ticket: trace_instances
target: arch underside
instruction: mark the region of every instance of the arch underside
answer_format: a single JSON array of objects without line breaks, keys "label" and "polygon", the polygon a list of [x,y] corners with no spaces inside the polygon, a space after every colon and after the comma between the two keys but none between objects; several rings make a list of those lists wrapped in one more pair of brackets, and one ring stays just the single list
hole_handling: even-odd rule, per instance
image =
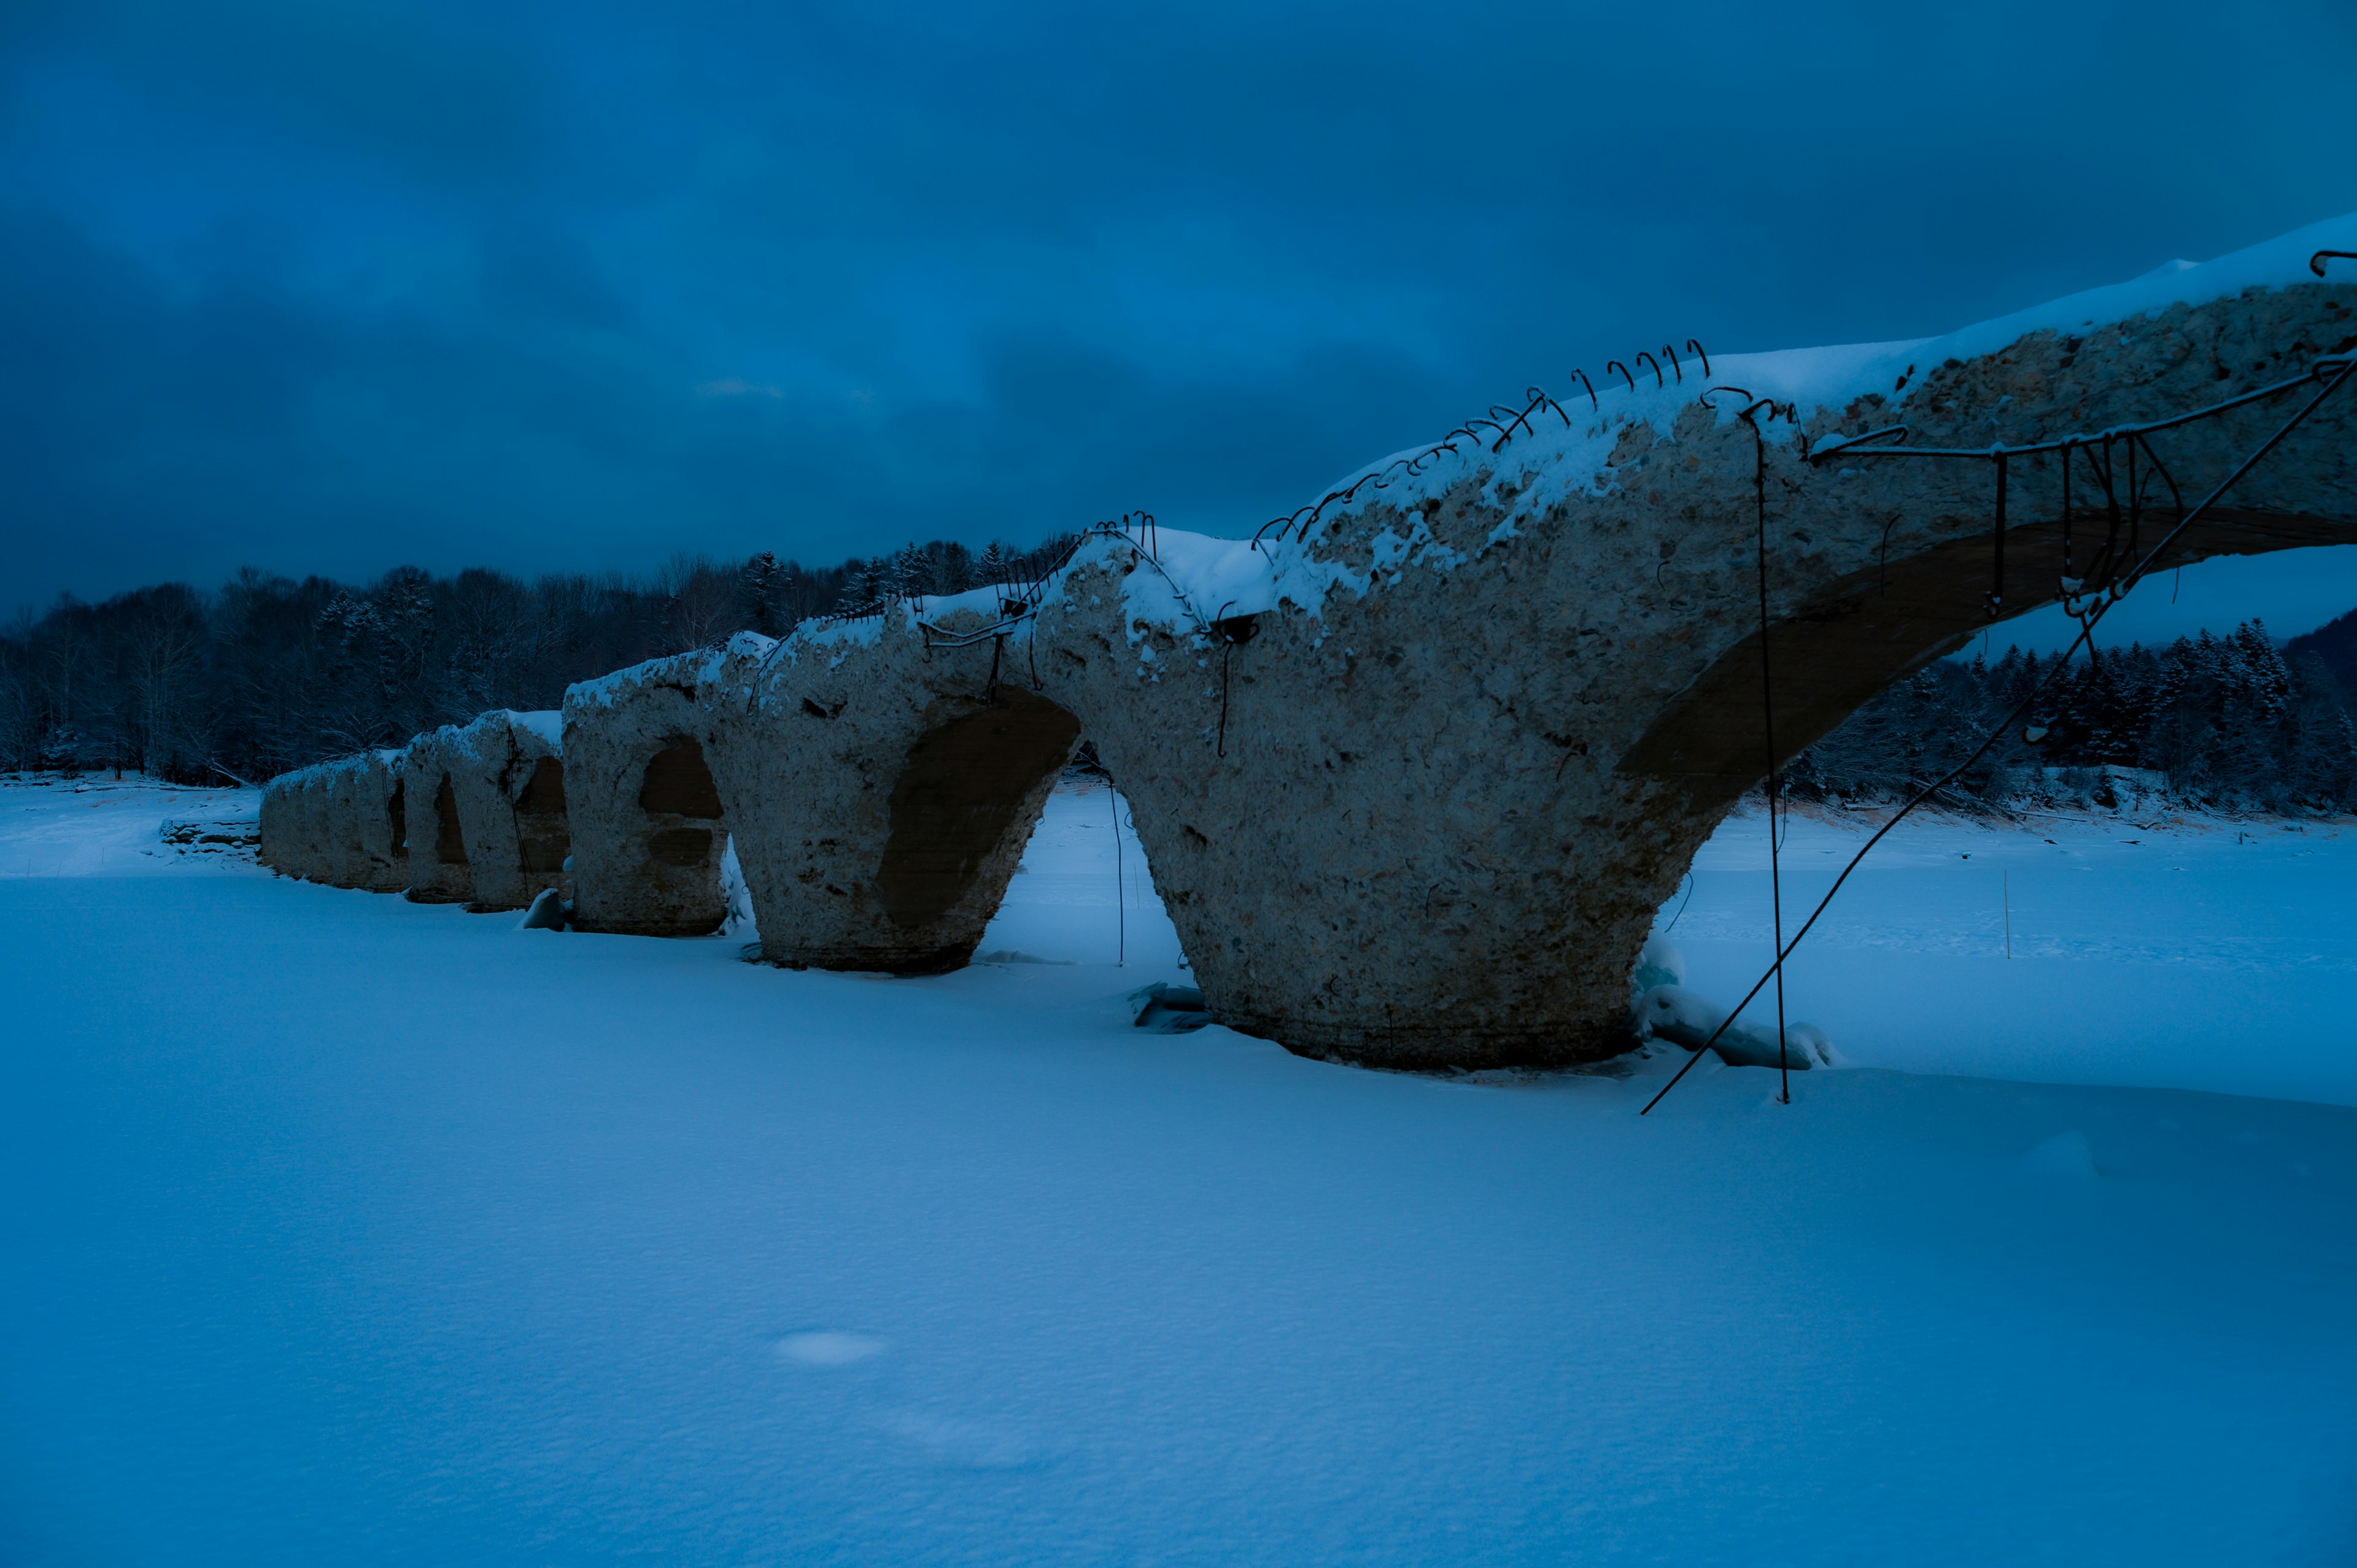
[{"label": "arch underside", "polygon": [[562,760],[554,756],[536,757],[530,776],[514,800],[520,868],[527,874],[551,877],[560,873],[570,848],[570,833]]},{"label": "arch underside", "polygon": [[[1769,649],[1775,696],[1773,714],[1779,765],[1828,734],[1892,682],[1969,643],[1991,625],[1985,606],[1994,581],[1992,538],[1985,533],[1944,543],[1836,580],[1816,594],[1804,613],[1771,625]],[[1676,781],[1689,790],[1694,810],[1724,810],[1767,774],[1759,633],[1755,630],[1723,655],[1674,702],[1620,762],[1620,772]],[[2212,558],[2357,542],[2357,523],[2341,520],[2220,509],[2193,522],[2157,567],[2164,570]],[[2056,602],[2056,584],[2063,570],[2062,524],[2057,521],[2010,528],[2006,534],[2007,619]],[[2083,572],[2089,554],[2090,523],[2074,526],[2074,557]]]},{"label": "arch underside", "polygon": [[434,768],[425,775],[439,780],[430,793],[421,790],[418,799],[407,802],[410,885],[405,896],[414,903],[468,902],[475,893],[472,868],[467,854],[453,780],[447,768]]},{"label": "arch underside", "polygon": [[722,927],[727,912],[720,878],[720,860],[726,839],[724,808],[700,740],[675,730],[662,736],[658,749],[644,757],[632,800],[640,817],[625,835],[637,853],[625,852],[623,866],[609,867],[597,918],[587,929],[623,934],[682,937],[707,935]]},{"label": "arch underside", "polygon": [[888,799],[888,829],[867,886],[883,918],[847,924],[843,943],[801,943],[793,960],[829,968],[873,970],[911,975],[950,972],[967,964],[987,922],[996,912],[1045,800],[1079,737],[1079,720],[1062,706],[1017,686],[1001,685],[980,706],[921,733],[910,743]]}]

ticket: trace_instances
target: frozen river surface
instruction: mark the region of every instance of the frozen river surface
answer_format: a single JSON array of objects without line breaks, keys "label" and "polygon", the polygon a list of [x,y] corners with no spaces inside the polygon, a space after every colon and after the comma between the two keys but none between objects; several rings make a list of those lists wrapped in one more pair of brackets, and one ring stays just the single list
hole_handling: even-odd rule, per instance
[{"label": "frozen river surface", "polygon": [[[737,962],[738,944],[517,932],[512,920],[290,882],[158,837],[162,818],[251,815],[250,795],[0,786],[0,1154],[10,1199],[0,1239],[0,1561],[30,1564],[1160,1563],[2345,1563],[2357,1553],[2357,1364],[2344,1327],[2357,1272],[2357,1081],[2340,1004],[2351,994],[2350,842],[2329,830],[2166,832],[2066,822],[2024,835],[1932,822],[1893,837],[1795,966],[1791,1002],[1861,1068],[1799,1076],[1788,1108],[1763,1070],[1701,1068],[1648,1120],[1634,1112],[1671,1069],[1454,1081],[1325,1066],[1218,1027],[1176,1036],[1133,1030],[1124,994],[1185,973],[1130,840],[1117,906],[1110,797],[1060,793],[975,968],[931,980],[793,973]],[[1767,955],[1764,851],[1757,822],[1733,823],[1706,854],[1675,931],[1701,990],[1732,1001]],[[1821,886],[1850,829],[1796,822],[1787,897]]]}]

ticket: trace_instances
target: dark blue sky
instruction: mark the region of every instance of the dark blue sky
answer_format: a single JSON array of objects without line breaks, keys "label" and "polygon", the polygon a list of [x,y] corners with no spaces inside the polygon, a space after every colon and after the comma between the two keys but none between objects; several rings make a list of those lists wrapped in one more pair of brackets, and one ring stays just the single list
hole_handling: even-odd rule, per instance
[{"label": "dark blue sky", "polygon": [[1345,470],[1534,382],[1689,334],[1724,351],[1924,334],[2357,208],[2357,5],[1508,6],[1199,5],[1153,16],[1108,6],[942,7],[16,4],[0,8],[0,397],[6,584],[0,608],[178,576],[209,586],[240,564],[364,578],[393,565],[647,569],[679,550],[834,559],[927,536],[1017,541],[1140,506],[1177,526],[1241,533]]}]

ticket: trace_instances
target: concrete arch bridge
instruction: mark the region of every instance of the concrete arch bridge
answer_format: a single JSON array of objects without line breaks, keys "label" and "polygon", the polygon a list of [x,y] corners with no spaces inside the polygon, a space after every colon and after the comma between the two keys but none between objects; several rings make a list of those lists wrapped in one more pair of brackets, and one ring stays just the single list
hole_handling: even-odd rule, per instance
[{"label": "concrete arch bridge", "polygon": [[[1085,735],[1130,800],[1154,875],[1214,1016],[1307,1054],[1404,1069],[1577,1063],[1623,1049],[1632,960],[1697,848],[1744,793],[1781,765],[1895,679],[2065,592],[2091,612],[2144,565],[2357,541],[2356,411],[2357,262],[2309,263],[2319,250],[2357,250],[2353,219],[1923,342],[1678,362],[1567,404],[1544,401],[1376,466],[1255,542],[1135,529],[1093,532],[1044,584],[914,601],[635,667],[567,693],[560,752],[580,926],[654,934],[716,929],[719,844],[732,835],[772,962],[923,974],[964,964],[1001,897],[1054,778]],[[264,854],[298,873],[336,815],[284,802],[334,792],[289,775],[264,807]],[[501,761],[515,811],[533,770]],[[529,858],[500,837],[466,855]],[[1775,700],[1762,702],[1762,612]]]}]

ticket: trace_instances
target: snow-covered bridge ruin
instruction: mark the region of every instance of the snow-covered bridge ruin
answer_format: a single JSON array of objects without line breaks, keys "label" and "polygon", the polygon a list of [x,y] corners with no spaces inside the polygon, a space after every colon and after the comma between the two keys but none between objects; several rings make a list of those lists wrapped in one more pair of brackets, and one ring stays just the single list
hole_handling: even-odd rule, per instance
[{"label": "snow-covered bridge ruin", "polygon": [[[1542,400],[1377,466],[1255,542],[1147,531],[1096,531],[1044,585],[908,602],[626,671],[568,694],[562,751],[572,766],[578,918],[594,929],[690,933],[716,926],[721,834],[732,835],[770,960],[825,968],[931,973],[965,963],[1003,893],[1058,769],[1088,736],[1130,801],[1154,875],[1214,1015],[1309,1054],[1418,1069],[1583,1061],[1623,1047],[1631,961],[1697,847],[1741,795],[1781,764],[1895,678],[2069,589],[2089,609],[2309,401],[2351,377],[2357,286],[2309,272],[2315,252],[2357,248],[2357,220],[1921,342],[1670,363],[1566,403]],[[2178,534],[2158,564],[2357,540],[2356,390],[2326,401]],[[412,875],[434,818],[414,765],[405,770]],[[284,822],[337,822],[303,789],[273,789]],[[455,782],[446,730],[414,753]],[[1762,617],[1774,699],[1762,695]]]}]

